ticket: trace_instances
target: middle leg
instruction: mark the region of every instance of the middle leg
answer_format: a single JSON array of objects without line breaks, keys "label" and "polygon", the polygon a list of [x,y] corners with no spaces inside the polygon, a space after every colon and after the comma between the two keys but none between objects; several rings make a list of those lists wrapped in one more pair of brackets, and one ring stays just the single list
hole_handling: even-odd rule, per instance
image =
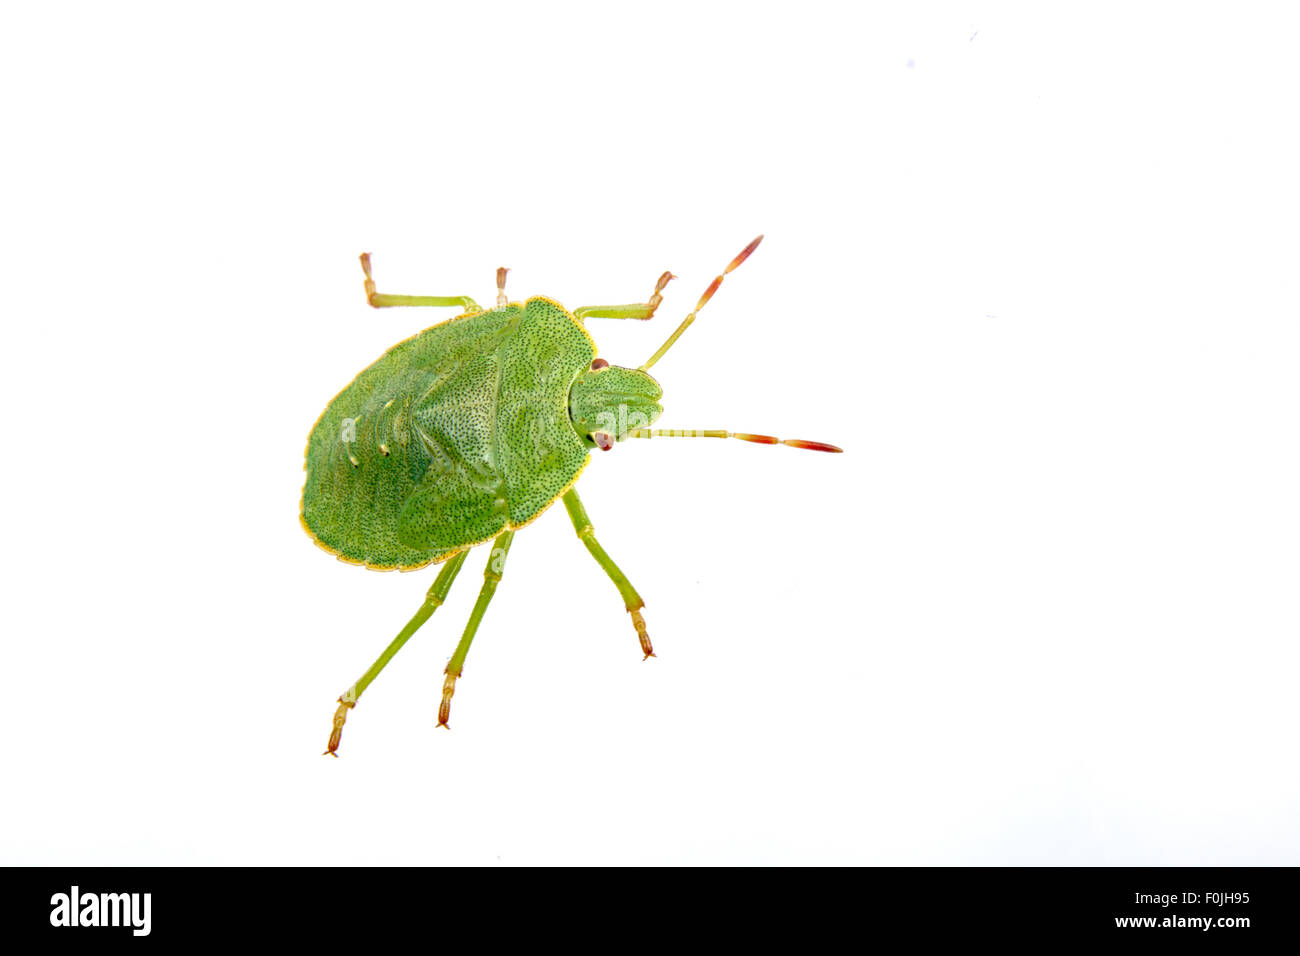
[{"label": "middle leg", "polygon": [[484,583],[462,637],[444,671],[445,677],[441,701],[438,713],[438,726],[449,729],[450,704],[455,691],[456,680],[461,676],[465,659],[480,623],[502,577],[506,558],[514,535],[514,531],[505,531],[494,540],[490,557],[484,571]]}]

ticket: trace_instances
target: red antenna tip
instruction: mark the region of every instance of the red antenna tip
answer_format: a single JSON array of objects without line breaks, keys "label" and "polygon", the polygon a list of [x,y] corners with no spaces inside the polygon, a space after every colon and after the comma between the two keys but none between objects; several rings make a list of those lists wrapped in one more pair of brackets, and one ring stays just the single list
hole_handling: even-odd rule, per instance
[{"label": "red antenna tip", "polygon": [[787,446],[809,450],[833,453],[842,453],[843,449],[830,444],[820,442],[792,439],[782,442]]},{"label": "red antenna tip", "polygon": [[742,264],[756,249],[764,238],[761,234],[748,244],[742,252],[738,254],[724,271],[724,274],[731,272]]}]

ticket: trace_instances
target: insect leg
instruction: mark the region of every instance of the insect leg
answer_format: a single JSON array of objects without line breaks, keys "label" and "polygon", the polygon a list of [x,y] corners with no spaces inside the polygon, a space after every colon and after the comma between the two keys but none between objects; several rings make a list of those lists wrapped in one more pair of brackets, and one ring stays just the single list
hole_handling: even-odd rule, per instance
[{"label": "insect leg", "polygon": [[657,281],[654,291],[648,302],[635,304],[604,306],[588,306],[575,309],[573,314],[580,322],[588,317],[601,318],[630,319],[648,320],[652,318],[662,301],[662,293],[668,282],[677,277],[669,272],[664,272]]},{"label": "insect leg", "polygon": [[424,603],[412,618],[359,680],[340,697],[326,753],[336,756],[347,713],[355,705],[361,694],[414,633],[419,629],[445,600],[455,578],[464,562],[468,552],[462,551],[446,561],[427,593]]},{"label": "insect leg", "polygon": [[492,551],[484,571],[484,583],[462,637],[444,671],[445,675],[442,697],[438,714],[438,726],[450,728],[448,724],[451,700],[454,693],[456,680],[461,676],[465,659],[480,623],[502,577],[506,558],[514,535],[514,531],[505,531],[493,541]]},{"label": "insect leg", "polygon": [[604,550],[595,537],[592,525],[575,489],[571,488],[563,497],[563,501],[580,539],[617,588],[631,617],[645,657],[655,656],[641,611],[645,605],[643,600],[625,575]]},{"label": "insect leg", "polygon": [[500,267],[497,271],[497,293],[496,308],[505,308],[508,304],[508,300],[505,293],[505,287],[507,274],[509,269],[505,267]]},{"label": "insect leg", "polygon": [[365,276],[365,288],[368,304],[375,308],[403,306],[450,307],[460,306],[465,313],[482,311],[476,302],[469,296],[419,296],[386,294],[378,293],[371,274],[370,253],[363,253],[360,258]]}]

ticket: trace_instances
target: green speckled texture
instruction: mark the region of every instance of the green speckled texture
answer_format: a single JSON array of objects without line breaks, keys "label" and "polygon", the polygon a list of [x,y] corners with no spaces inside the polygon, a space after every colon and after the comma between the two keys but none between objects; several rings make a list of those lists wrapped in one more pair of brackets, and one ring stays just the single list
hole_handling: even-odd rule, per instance
[{"label": "green speckled texture", "polygon": [[569,387],[596,355],[591,339],[567,310],[547,298],[531,298],[528,302],[452,319],[398,344],[365,370],[331,402],[309,435],[301,520],[318,542],[347,560],[376,568],[417,568],[446,558],[461,549],[532,521],[572,484],[587,460],[587,448],[569,423]]}]

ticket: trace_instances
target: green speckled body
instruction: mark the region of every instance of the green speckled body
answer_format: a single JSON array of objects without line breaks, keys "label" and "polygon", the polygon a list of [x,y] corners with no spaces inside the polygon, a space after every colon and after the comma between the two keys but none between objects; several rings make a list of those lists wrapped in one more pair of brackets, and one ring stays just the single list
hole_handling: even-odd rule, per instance
[{"label": "green speckled body", "polygon": [[665,342],[638,368],[619,367],[597,358],[595,344],[582,324],[589,318],[652,320],[673,273],[663,271],[645,302],[581,306],[571,312],[546,297],[509,304],[505,292],[507,268],[498,268],[496,308],[482,311],[470,296],[388,294],[377,290],[368,253],[360,255],[367,304],[376,309],[399,307],[458,308],[465,313],[399,343],[361,373],[333,399],[310,432],[299,520],[317,543],[345,561],[376,569],[412,569],[444,561],[418,610],[357,681],[340,694],[326,753],[336,756],[347,715],[392,658],[445,601],[471,547],[492,540],[479,594],[461,637],[446,666],[436,723],[448,728],[452,700],[471,645],[498,586],[516,530],[561,498],[576,535],[618,592],[646,659],[654,655],[639,592],[599,542],[575,485],[594,447],[607,452],[624,439],[669,436],[723,438],[831,452],[841,449],[824,443],[720,430],[647,428],[663,413],[661,386],[648,372],[678,340],[725,280],[761,244],[761,235],[748,244],[713,281]]},{"label": "green speckled body", "polygon": [[377,569],[413,569],[444,560],[462,550],[532,521],[572,485],[588,460],[588,446],[571,425],[568,407],[570,388],[595,357],[595,344],[580,323],[558,303],[541,297],[444,321],[393,347],[334,398],[311,431],[307,448],[301,518],[314,540],[344,560]]}]

